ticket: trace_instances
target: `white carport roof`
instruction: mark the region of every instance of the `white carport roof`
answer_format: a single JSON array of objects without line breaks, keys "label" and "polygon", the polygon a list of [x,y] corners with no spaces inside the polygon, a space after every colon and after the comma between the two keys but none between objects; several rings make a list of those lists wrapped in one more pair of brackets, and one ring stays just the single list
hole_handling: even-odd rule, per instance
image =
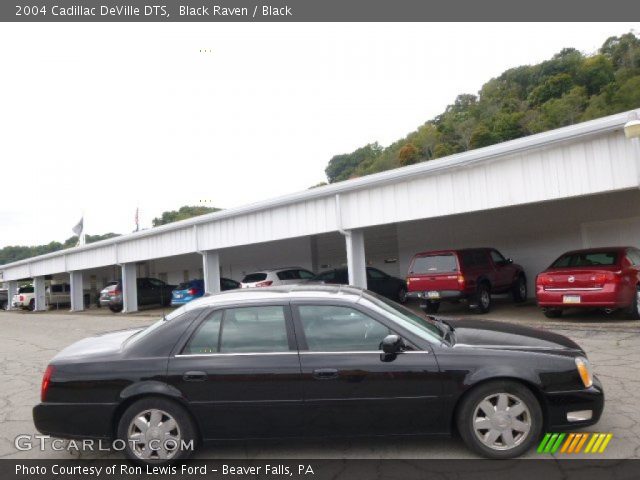
[{"label": "white carport roof", "polygon": [[345,229],[354,229],[372,226],[565,198],[638,187],[640,154],[623,134],[624,124],[631,119],[640,118],[640,110],[634,110],[442,158],[222,211],[74,248],[51,253],[0,266],[1,280],[10,280],[146,260],[163,257],[316,234]]}]

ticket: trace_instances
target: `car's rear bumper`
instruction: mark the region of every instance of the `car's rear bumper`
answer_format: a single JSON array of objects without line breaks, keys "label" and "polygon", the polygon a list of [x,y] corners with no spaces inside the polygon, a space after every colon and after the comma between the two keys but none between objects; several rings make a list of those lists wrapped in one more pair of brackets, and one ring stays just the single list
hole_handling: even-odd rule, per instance
[{"label": "car's rear bumper", "polygon": [[36,429],[43,434],[63,438],[111,438],[114,434],[113,418],[118,404],[86,404],[40,403],[33,408],[33,418]]},{"label": "car's rear bumper", "polygon": [[[631,299],[622,298],[617,292],[613,292],[600,290],[570,290],[552,291],[538,288],[536,294],[537,303],[540,307],[547,308],[624,308],[630,305]],[[567,297],[579,297],[580,301],[576,303],[569,303],[564,299]]]},{"label": "car's rear bumper", "polygon": [[[559,430],[565,430],[593,425],[599,421],[604,408],[604,393],[601,382],[594,376],[594,382],[591,388],[575,391],[546,393],[547,413],[546,423],[548,431]],[[584,412],[591,411],[591,418],[584,420],[571,420],[572,417],[579,417],[584,416]]]},{"label": "car's rear bumper", "polygon": [[[407,293],[407,297],[410,298],[425,300],[437,302],[442,301],[451,301],[464,299],[469,297],[463,292],[458,290],[432,290],[430,291],[413,291]],[[429,292],[434,292],[434,291],[438,293],[438,296],[436,297],[429,296]]]}]

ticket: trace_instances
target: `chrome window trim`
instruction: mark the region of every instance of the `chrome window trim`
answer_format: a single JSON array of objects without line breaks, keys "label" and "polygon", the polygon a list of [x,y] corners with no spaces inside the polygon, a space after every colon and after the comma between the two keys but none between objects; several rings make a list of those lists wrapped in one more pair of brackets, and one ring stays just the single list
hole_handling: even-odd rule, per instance
[{"label": "chrome window trim", "polygon": [[[303,354],[307,355],[312,354],[323,354],[327,355],[344,354],[379,354],[383,353],[381,349],[374,351],[297,351],[275,352],[240,352],[218,353],[186,354],[178,354],[174,355],[175,358],[192,357],[231,356],[245,356],[282,355]],[[411,354],[422,353],[429,354],[429,352],[424,350],[416,350],[414,351],[409,351],[399,352],[399,354]]]}]

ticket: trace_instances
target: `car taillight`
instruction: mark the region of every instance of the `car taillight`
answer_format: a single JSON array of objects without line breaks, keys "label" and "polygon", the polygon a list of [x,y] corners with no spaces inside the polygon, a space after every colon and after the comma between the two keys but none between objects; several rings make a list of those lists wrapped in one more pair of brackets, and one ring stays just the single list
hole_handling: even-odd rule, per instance
[{"label": "car taillight", "polygon": [[191,288],[189,289],[188,289],[187,293],[192,296],[196,295],[197,291],[195,288]]},{"label": "car taillight", "polygon": [[407,287],[409,287],[411,282],[411,280],[408,276],[406,279],[406,283]]},{"label": "car taillight", "polygon": [[26,298],[22,295],[19,296],[19,301],[23,302],[25,299]]},{"label": "car taillight", "polygon": [[256,284],[256,287],[266,287],[271,286],[273,282],[271,281],[264,281]]},{"label": "car taillight", "polygon": [[547,286],[553,284],[553,280],[550,276],[546,275],[539,275],[538,278],[538,283],[543,286]]},{"label": "car taillight", "polygon": [[600,285],[604,284],[607,278],[607,276],[603,273],[599,273],[601,274],[596,274],[593,278],[593,282],[594,280],[595,284]]},{"label": "car taillight", "polygon": [[43,376],[41,387],[41,401],[45,403],[48,389],[50,385],[51,377],[54,371],[54,367],[50,364],[46,369]]},{"label": "car taillight", "polygon": [[459,287],[459,288],[464,289],[465,287],[465,279],[463,275],[459,275],[457,276],[457,280]]},{"label": "car taillight", "polygon": [[111,293],[112,296],[117,296],[121,295],[121,291],[119,290],[113,290]]}]

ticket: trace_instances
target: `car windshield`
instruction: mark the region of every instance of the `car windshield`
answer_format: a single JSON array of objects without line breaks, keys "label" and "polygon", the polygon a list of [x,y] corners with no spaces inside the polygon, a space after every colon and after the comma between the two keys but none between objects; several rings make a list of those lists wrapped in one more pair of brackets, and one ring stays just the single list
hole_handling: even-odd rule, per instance
[{"label": "car windshield", "polygon": [[244,283],[252,283],[262,281],[266,279],[268,274],[264,273],[253,273],[251,274],[246,275],[242,281]]},{"label": "car windshield", "polygon": [[438,341],[438,343],[443,340],[445,335],[435,322],[421,316],[409,309],[373,292],[368,292],[367,298],[377,307],[381,309],[388,314],[391,314],[398,323],[411,332],[430,342]]},{"label": "car windshield", "polygon": [[577,268],[599,266],[615,266],[617,263],[617,258],[618,256],[616,251],[594,251],[590,252],[574,252],[563,255],[552,264],[551,268]]},{"label": "car windshield", "polygon": [[455,255],[451,253],[452,254],[431,255],[416,257],[411,268],[411,273],[418,274],[426,274],[444,272],[453,272],[458,270],[457,261]]}]

